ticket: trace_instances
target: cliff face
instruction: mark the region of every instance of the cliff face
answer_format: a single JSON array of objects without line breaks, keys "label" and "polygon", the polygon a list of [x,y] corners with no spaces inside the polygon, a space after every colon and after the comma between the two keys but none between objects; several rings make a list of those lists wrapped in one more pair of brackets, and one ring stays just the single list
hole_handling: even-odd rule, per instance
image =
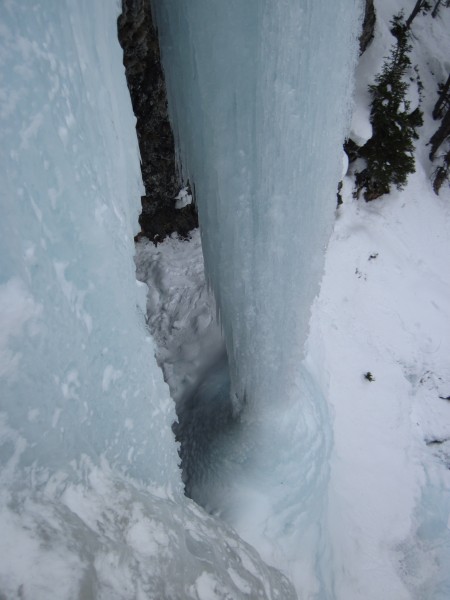
[{"label": "cliff face", "polygon": [[194,204],[175,210],[175,197],[182,186],[176,168],[173,133],[168,117],[166,91],[163,71],[161,66],[158,36],[152,20],[150,4],[147,0],[122,0],[122,13],[118,19],[118,37],[124,52],[123,60],[134,113],[137,119],[136,128],[140,150],[142,175],[146,193],[142,198],[142,211],[139,221],[143,235],[156,243],[174,231],[185,237],[190,230],[199,225]]},{"label": "cliff face", "polygon": [[365,0],[365,8],[363,24],[362,28],[362,32],[359,38],[360,54],[363,54],[366,49],[369,45],[373,39],[376,20],[376,15],[373,0]]}]

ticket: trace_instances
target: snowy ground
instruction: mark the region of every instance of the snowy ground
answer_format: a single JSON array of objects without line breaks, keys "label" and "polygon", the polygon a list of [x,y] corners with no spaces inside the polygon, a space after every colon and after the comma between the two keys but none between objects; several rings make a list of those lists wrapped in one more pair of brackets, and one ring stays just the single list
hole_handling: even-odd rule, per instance
[{"label": "snowy ground", "polygon": [[[368,204],[352,198],[352,168],[344,181],[343,204],[336,213],[336,223],[328,248],[321,291],[313,307],[306,361],[327,389],[333,420],[333,448],[331,454],[327,522],[331,553],[333,597],[342,600],[449,599],[450,595],[450,402],[446,399],[450,394],[450,271],[447,264],[450,253],[450,191],[446,186],[437,198],[430,185],[431,166],[425,144],[438,125],[431,119],[437,81],[445,80],[450,66],[450,9],[443,9],[437,19],[419,16],[413,23],[413,65],[417,64],[425,87],[424,112],[425,122],[417,149],[417,169],[405,189]],[[214,306],[205,287],[198,232],[191,241],[168,240],[157,248],[140,244],[137,256],[138,276],[149,283],[149,325],[158,344],[157,355],[174,397],[178,400],[202,379],[209,360],[222,351],[219,329],[214,319]],[[389,32],[389,19],[409,2],[380,0],[376,4],[378,22],[375,40],[362,58],[357,72],[354,135],[363,140],[370,131],[367,85],[372,82],[394,40]],[[297,582],[305,579],[292,572],[295,567],[279,564],[276,549],[268,550],[266,540],[260,539],[264,559],[286,569]],[[363,376],[370,371],[374,382]]]},{"label": "snowy ground", "polygon": [[[334,437],[329,494],[329,519],[335,556],[337,597],[408,598],[404,585],[414,587],[419,583],[430,587],[419,598],[445,598],[437,594],[439,563],[433,553],[443,551],[440,560],[449,557],[450,403],[442,398],[450,394],[449,347],[448,325],[450,317],[448,259],[449,198],[433,196],[423,172],[419,172],[405,192],[391,196],[373,204],[365,204],[346,195],[329,247],[321,293],[314,307],[309,344],[323,343],[330,388],[329,397],[334,416]],[[441,498],[432,500],[437,503],[427,508],[426,494],[432,487]],[[364,376],[369,370],[376,380],[370,383]]]},{"label": "snowy ground", "polygon": [[[352,177],[345,178],[344,205],[340,208],[328,250],[321,292],[314,307],[309,345],[323,344],[324,360],[329,376],[329,398],[334,416],[334,441],[329,492],[329,521],[335,565],[336,591],[337,598],[450,598],[450,402],[444,399],[450,395],[450,273],[447,260],[450,255],[450,193],[447,185],[438,198],[432,191],[429,176],[432,170],[425,144],[437,127],[430,114],[436,98],[436,79],[442,81],[449,69],[449,9],[438,19],[419,16],[413,23],[413,64],[417,64],[425,86],[424,115],[417,152],[417,172],[411,176],[407,188],[369,204],[352,199]],[[377,56],[384,56],[393,41],[386,22],[402,3],[378,3],[377,37],[359,66],[359,89],[377,68]],[[363,375],[370,371],[376,380],[370,383]],[[356,97],[357,106],[365,103],[363,93]]]}]

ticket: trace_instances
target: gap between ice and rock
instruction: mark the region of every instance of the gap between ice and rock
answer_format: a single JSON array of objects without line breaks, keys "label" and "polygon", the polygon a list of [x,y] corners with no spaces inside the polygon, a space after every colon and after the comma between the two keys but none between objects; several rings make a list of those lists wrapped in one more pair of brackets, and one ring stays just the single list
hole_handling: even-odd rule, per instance
[{"label": "gap between ice and rock", "polygon": [[174,232],[186,237],[192,229],[198,226],[197,210],[195,204],[187,201],[187,190],[182,189],[182,183],[177,169],[173,134],[167,111],[167,99],[164,73],[161,65],[158,35],[154,27],[149,0],[122,0],[122,12],[118,19],[118,38],[124,52],[123,61],[134,114],[136,118],[136,128],[141,158],[142,178],[146,192],[141,198],[142,211],[139,220],[141,231],[137,238],[143,236],[157,242]]}]

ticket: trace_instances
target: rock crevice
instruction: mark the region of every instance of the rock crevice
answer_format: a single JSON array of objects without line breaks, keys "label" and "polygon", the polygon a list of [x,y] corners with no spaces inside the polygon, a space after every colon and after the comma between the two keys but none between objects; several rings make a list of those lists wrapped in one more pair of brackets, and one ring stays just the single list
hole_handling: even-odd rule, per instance
[{"label": "rock crevice", "polygon": [[142,197],[142,211],[139,221],[142,235],[157,243],[175,231],[182,236],[188,235],[189,231],[198,226],[198,221],[195,205],[191,204],[180,209],[175,209],[175,198],[183,184],[177,172],[173,134],[168,115],[165,80],[160,58],[158,35],[153,23],[149,0],[122,0],[122,12],[118,19],[118,38],[124,52],[123,61],[134,113],[137,119],[136,127],[141,157],[141,167],[145,193]]},{"label": "rock crevice", "polygon": [[365,6],[364,17],[361,34],[359,38],[360,55],[362,55],[367,48],[370,44],[374,37],[375,26],[376,20],[376,16],[374,4],[373,0],[365,0]]}]

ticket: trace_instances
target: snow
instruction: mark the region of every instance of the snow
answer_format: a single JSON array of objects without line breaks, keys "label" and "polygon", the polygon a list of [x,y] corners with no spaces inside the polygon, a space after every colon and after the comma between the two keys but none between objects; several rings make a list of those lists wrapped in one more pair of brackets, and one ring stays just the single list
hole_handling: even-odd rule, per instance
[{"label": "snow", "polygon": [[176,201],[175,206],[176,209],[181,209],[187,206],[192,203],[192,197],[189,193],[188,188],[184,187],[186,188],[182,188],[175,198]]},{"label": "snow", "polygon": [[[441,398],[448,396],[449,370],[450,279],[447,261],[449,254],[450,195],[447,187],[438,198],[432,191],[429,176],[432,170],[425,145],[438,124],[431,119],[437,80],[445,79],[449,49],[448,29],[450,15],[444,9],[438,19],[419,17],[413,22],[413,65],[418,64],[425,94],[423,106],[425,120],[417,150],[417,169],[403,192],[393,191],[390,195],[369,204],[352,199],[352,180],[347,176],[342,190],[344,203],[338,210],[335,228],[327,251],[325,272],[319,297],[315,302],[308,345],[311,355],[318,357],[329,380],[329,400],[333,416],[333,443],[328,491],[328,512],[336,598],[424,598],[441,599],[449,597],[450,531],[450,482],[448,442],[430,444],[430,440],[447,440],[450,433],[450,404]],[[364,87],[380,69],[379,60],[393,41],[388,29],[389,18],[401,8],[410,9],[406,2],[376,2],[378,22],[375,40],[361,60],[357,72],[356,115],[361,115],[368,102]],[[370,370],[376,381],[368,382],[363,375]]]},{"label": "snow", "polygon": [[3,475],[0,518],[2,562],[0,566],[0,583],[2,593],[9,598],[21,591],[23,596],[38,599],[105,598],[205,598],[204,581],[212,582],[222,598],[260,598],[294,598],[288,583],[263,563],[255,551],[239,539],[236,533],[214,520],[189,501],[180,502],[169,499],[164,489],[141,487],[111,471],[106,464],[96,467],[85,458],[81,461],[84,472],[84,480],[74,484],[60,471],[44,481],[40,476],[41,489],[22,497],[6,490]]},{"label": "snow", "polygon": [[[373,599],[392,594],[396,598],[410,598],[398,571],[405,543],[419,553],[418,562],[423,562],[414,531],[422,517],[416,514],[424,482],[425,434],[422,417],[432,410],[441,422],[438,428],[431,426],[436,436],[448,427],[448,407],[438,398],[439,388],[425,394],[421,381],[428,371],[448,378],[445,355],[449,352],[443,335],[443,327],[450,316],[448,299],[442,302],[438,255],[449,251],[441,241],[430,246],[426,223],[430,223],[439,238],[437,218],[443,230],[449,219],[442,221],[441,206],[435,213],[424,197],[435,203],[429,192],[417,186],[414,192],[405,192],[406,199],[395,204],[395,198],[387,198],[375,206],[362,204],[344,196],[344,209],[338,219],[327,256],[326,272],[314,315],[310,345],[318,334],[325,340],[325,364],[330,366],[330,400],[334,415],[334,441],[329,489],[330,525],[336,555],[343,567],[336,566],[336,573],[345,573],[345,565],[352,564],[352,576],[358,583],[360,596]],[[337,597],[351,596],[355,591],[345,575],[337,580]],[[369,370],[376,380],[370,384],[362,375]],[[435,310],[436,300],[441,296],[441,310]],[[368,570],[375,576],[369,582],[366,576]],[[446,477],[444,462],[441,477]],[[405,570],[405,579],[412,576]]]},{"label": "snow", "polygon": [[200,235],[199,230],[194,230],[189,241],[178,239],[175,234],[157,246],[147,241],[142,241],[137,244],[135,261],[137,277],[148,285],[147,308],[147,322],[156,344],[156,357],[164,373],[164,377],[170,388],[171,396],[178,405],[197,388],[212,366],[224,356],[225,350],[221,329],[216,318],[216,306],[213,296],[206,283]]},{"label": "snow", "polygon": [[369,105],[364,103],[365,104],[356,104],[352,117],[351,125],[349,134],[349,138],[355,142],[361,148],[372,136],[372,127],[370,121],[370,110]]}]

